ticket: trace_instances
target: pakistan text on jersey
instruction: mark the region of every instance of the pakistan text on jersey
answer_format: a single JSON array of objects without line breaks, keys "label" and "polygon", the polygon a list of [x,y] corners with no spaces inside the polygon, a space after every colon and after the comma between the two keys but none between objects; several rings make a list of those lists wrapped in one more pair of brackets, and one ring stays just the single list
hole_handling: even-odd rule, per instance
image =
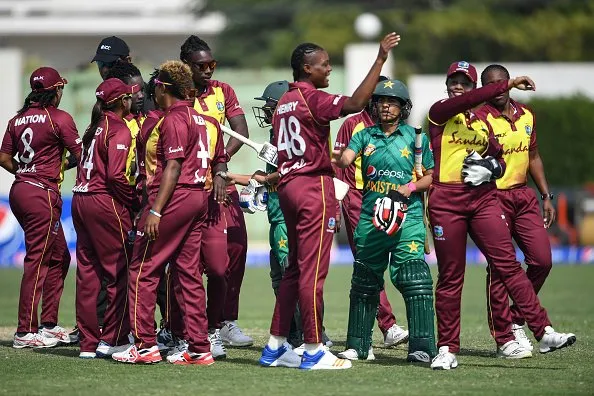
[{"label": "pakistan text on jersey", "polygon": [[400,186],[398,185],[390,182],[376,181],[370,181],[372,180],[368,181],[364,189],[369,190],[375,192],[384,194],[391,190],[396,190]]},{"label": "pakistan text on jersey", "polygon": [[33,115],[29,115],[18,118],[15,121],[15,126],[18,126],[26,124],[35,123],[45,123],[46,121],[47,115],[43,114],[37,114]]},{"label": "pakistan text on jersey", "polygon": [[457,130],[457,132],[453,132],[452,135],[451,139],[446,143],[450,143],[464,145],[481,145],[483,146],[488,144],[487,139],[483,138],[478,135],[474,135],[472,139],[460,138],[456,136],[458,132]]},{"label": "pakistan text on jersey", "polygon": [[277,109],[277,113],[278,115],[293,111],[296,109],[298,102],[299,101],[293,101],[295,102],[290,102],[285,104],[279,105]]}]

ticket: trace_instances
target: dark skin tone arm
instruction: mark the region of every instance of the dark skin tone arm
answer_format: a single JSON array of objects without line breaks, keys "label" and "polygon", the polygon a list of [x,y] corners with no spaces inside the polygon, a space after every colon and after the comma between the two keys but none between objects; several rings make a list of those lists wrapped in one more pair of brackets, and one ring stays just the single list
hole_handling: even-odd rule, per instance
[{"label": "dark skin tone arm", "polygon": [[12,174],[15,174],[17,169],[18,169],[18,164],[14,158],[10,154],[4,153],[0,153],[0,166]]},{"label": "dark skin tone arm", "polygon": [[[175,159],[171,160],[168,160],[165,168],[163,172],[162,180],[158,191],[156,199],[151,209],[160,214],[163,208],[171,197],[175,188],[181,172],[182,159]],[[159,228],[160,218],[157,216],[149,213],[145,224],[144,231],[151,241],[157,239],[159,235]]]},{"label": "dark skin tone arm", "polygon": [[[549,189],[544,170],[544,165],[537,149],[534,149],[529,152],[529,172],[537,187],[541,194],[549,194]],[[556,212],[550,199],[547,197],[542,201],[543,216],[545,228],[549,228],[555,220]]]},{"label": "dark skin tone arm", "polygon": [[226,199],[227,195],[226,191],[227,181],[220,176],[215,174],[220,171],[226,172],[227,168],[226,163],[219,163],[214,165],[212,169],[213,179],[213,185],[214,199],[219,203],[224,203]]},{"label": "dark skin tone arm", "polygon": [[[242,135],[242,136],[249,137],[248,127],[246,119],[244,115],[238,115],[229,119],[228,119],[230,127],[232,130]],[[227,143],[225,149],[230,158],[240,149],[243,144],[238,140],[234,138],[230,138]]]}]

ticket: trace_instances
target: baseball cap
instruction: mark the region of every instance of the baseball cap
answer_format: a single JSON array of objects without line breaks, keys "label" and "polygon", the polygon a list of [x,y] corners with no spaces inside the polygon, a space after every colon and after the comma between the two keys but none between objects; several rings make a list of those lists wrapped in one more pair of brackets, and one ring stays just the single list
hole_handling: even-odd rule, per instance
[{"label": "baseball cap", "polygon": [[57,70],[50,67],[40,67],[33,72],[30,77],[30,86],[33,91],[41,91],[48,90],[54,88],[58,86],[64,86],[67,82],[66,78],[61,77]]},{"label": "baseball cap", "polygon": [[132,95],[140,90],[140,86],[137,84],[129,86],[124,83],[120,80],[116,78],[110,78],[105,80],[97,87],[96,92],[96,97],[99,98],[108,104],[118,99],[123,96],[128,95]]},{"label": "baseball cap", "polygon": [[277,81],[269,84],[265,89],[262,95],[253,99],[257,100],[261,100],[265,101],[272,100],[278,101],[283,94],[289,90],[289,83],[285,79],[281,81]]},{"label": "baseball cap", "polygon": [[108,63],[113,62],[122,57],[129,56],[130,50],[128,46],[125,41],[120,38],[116,36],[112,36],[103,39],[99,44],[96,51],[96,55],[94,57],[91,62],[98,61],[104,62]]},{"label": "baseball cap", "polygon": [[448,69],[447,78],[454,74],[459,72],[463,73],[470,78],[473,83],[477,83],[477,72],[475,67],[469,63],[465,61],[459,61],[451,64]]}]

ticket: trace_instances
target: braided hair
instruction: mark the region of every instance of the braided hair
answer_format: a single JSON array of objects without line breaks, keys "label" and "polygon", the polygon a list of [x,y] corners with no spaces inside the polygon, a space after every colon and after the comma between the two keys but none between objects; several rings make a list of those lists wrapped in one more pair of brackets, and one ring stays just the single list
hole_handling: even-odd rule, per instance
[{"label": "braided hair", "polygon": [[31,103],[38,103],[40,107],[45,108],[51,105],[54,100],[57,96],[57,87],[48,90],[38,91],[33,91],[25,98],[23,107],[19,110],[18,110],[17,114],[21,114],[31,107]]},{"label": "braided hair", "polygon": [[487,74],[493,71],[497,71],[502,73],[507,77],[505,78],[510,79],[510,75],[508,70],[503,66],[499,64],[491,64],[484,69],[481,74],[481,83],[484,87],[486,80],[486,78]]},{"label": "braided hair", "polygon": [[183,100],[195,96],[195,88],[190,67],[186,64],[180,61],[172,61],[174,60],[163,63],[159,68],[159,80],[172,84],[173,85],[165,85],[165,90],[170,94],[178,99]]},{"label": "braided hair", "polygon": [[154,103],[156,103],[155,90],[156,85],[155,82],[155,78],[156,80],[160,71],[159,69],[154,69],[154,71],[150,74],[150,78],[145,87],[145,92],[147,99],[153,102]]},{"label": "braided hair", "polygon": [[207,43],[196,35],[190,35],[184,42],[181,47],[180,56],[180,60],[186,63],[188,63],[193,52],[201,51],[205,51],[210,52],[211,50]]},{"label": "braided hair", "polygon": [[131,63],[123,62],[118,62],[111,68],[105,78],[105,80],[111,78],[116,78],[120,80],[126,84],[130,84],[130,79],[134,77],[141,76],[141,72],[136,66]]},{"label": "braided hair", "polygon": [[317,44],[309,43],[302,43],[295,48],[292,53],[291,58],[291,67],[293,71],[293,77],[294,81],[299,81],[304,75],[303,67],[305,63],[305,57],[318,51],[323,51],[324,49]]}]

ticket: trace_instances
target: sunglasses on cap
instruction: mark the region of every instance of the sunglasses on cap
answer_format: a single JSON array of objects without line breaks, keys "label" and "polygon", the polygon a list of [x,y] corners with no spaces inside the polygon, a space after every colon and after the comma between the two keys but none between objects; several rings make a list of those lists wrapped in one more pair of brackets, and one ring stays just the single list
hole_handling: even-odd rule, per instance
[{"label": "sunglasses on cap", "polygon": [[192,67],[196,67],[198,69],[202,72],[206,71],[207,69],[214,70],[216,67],[217,63],[216,59],[212,61],[208,62],[189,62]]},{"label": "sunglasses on cap", "polygon": [[156,78],[154,80],[155,85],[171,86],[174,84],[170,83],[164,82]]}]

